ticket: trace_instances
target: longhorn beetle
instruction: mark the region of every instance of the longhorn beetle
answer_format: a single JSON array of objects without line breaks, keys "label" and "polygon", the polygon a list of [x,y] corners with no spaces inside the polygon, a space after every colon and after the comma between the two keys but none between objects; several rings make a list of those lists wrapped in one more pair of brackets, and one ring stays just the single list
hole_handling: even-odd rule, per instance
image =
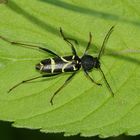
[{"label": "longhorn beetle", "polygon": [[99,70],[102,74],[106,84],[112,95],[114,95],[114,94],[100,66],[100,59],[102,55],[105,48],[105,46],[114,28],[114,26],[112,26],[106,35],[103,42],[99,53],[97,57],[94,57],[90,55],[88,55],[88,51],[91,45],[92,37],[91,33],[89,31],[89,41],[83,55],[80,57],[78,56],[73,44],[70,42],[73,41],[76,43],[78,42],[74,39],[66,37],[63,32],[61,26],[60,29],[60,33],[64,40],[65,41],[70,45],[72,51],[72,55],[66,56],[60,56],[54,52],[46,48],[41,47],[36,45],[27,44],[18,42],[10,41],[6,38],[2,36],[0,36],[0,38],[9,43],[15,45],[17,45],[25,47],[38,48],[36,49],[42,50],[54,56],[53,58],[48,58],[40,61],[40,63],[36,64],[35,68],[41,72],[43,72],[44,73],[40,76],[35,77],[30,79],[24,80],[10,88],[8,92],[10,92],[17,87],[22,84],[40,78],[50,77],[54,76],[59,75],[62,73],[70,72],[72,73],[66,80],[61,87],[58,88],[53,94],[50,100],[51,105],[53,105],[53,100],[55,96],[59,91],[63,89],[64,85],[65,87],[77,73],[81,68],[82,68],[87,78],[89,78],[91,82],[92,82],[97,85],[101,85],[102,84],[98,83],[92,79],[93,78],[89,75],[89,71],[90,71],[94,68]]}]

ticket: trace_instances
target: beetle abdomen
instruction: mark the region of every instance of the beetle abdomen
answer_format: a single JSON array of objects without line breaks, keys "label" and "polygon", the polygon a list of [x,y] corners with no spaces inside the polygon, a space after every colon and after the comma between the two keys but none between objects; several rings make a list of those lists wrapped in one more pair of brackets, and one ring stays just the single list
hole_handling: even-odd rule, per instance
[{"label": "beetle abdomen", "polygon": [[67,72],[71,72],[76,71],[80,69],[81,65],[80,59],[76,56],[66,56],[62,57],[59,57],[51,58],[43,60],[38,64],[36,65],[36,69],[42,71],[40,72],[53,73],[58,73]]}]

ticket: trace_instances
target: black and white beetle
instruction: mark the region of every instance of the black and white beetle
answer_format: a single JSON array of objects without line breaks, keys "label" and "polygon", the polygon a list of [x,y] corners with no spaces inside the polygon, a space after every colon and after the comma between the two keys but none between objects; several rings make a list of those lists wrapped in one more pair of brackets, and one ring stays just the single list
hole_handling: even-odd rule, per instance
[{"label": "black and white beetle", "polygon": [[114,94],[109,84],[106,79],[104,74],[100,66],[100,60],[99,62],[101,55],[102,55],[105,48],[106,43],[114,28],[114,26],[112,26],[108,32],[105,37],[99,53],[97,57],[94,57],[90,55],[88,55],[88,51],[91,44],[92,38],[92,36],[90,32],[89,35],[89,41],[86,48],[84,53],[82,57],[79,57],[77,54],[73,44],[70,42],[73,41],[77,43],[78,42],[74,39],[66,37],[65,36],[61,28],[60,29],[61,36],[63,37],[64,41],[66,41],[70,46],[72,50],[72,55],[62,57],[58,55],[52,51],[46,48],[41,47],[36,45],[26,44],[18,42],[10,41],[4,37],[0,36],[0,38],[9,43],[16,45],[24,46],[28,47],[37,48],[40,50],[42,50],[55,56],[54,58],[48,58],[44,60],[43,60],[35,66],[36,70],[40,70],[38,71],[45,73],[40,76],[29,79],[22,81],[11,88],[8,92],[10,92],[15,88],[22,84],[39,78],[46,77],[50,77],[58,75],[65,72],[72,72],[72,73],[66,80],[62,86],[56,90],[51,98],[50,103],[53,104],[53,100],[55,96],[63,87],[69,83],[72,78],[76,75],[77,71],[79,71],[81,67],[82,68],[85,74],[91,81],[97,85],[101,85],[93,80],[90,76],[88,72],[92,70],[94,68],[100,70],[100,71],[102,74],[107,86],[109,89],[112,95],[114,95]]}]

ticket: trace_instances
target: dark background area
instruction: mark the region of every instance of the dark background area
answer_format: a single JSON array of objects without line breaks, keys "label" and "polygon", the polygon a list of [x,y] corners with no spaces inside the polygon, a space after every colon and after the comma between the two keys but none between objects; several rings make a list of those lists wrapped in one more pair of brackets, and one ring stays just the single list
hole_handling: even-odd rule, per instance
[{"label": "dark background area", "polygon": [[[3,140],[50,140],[48,139],[55,140],[59,140],[57,139],[66,140],[99,140],[101,139],[96,136],[97,137],[90,137],[88,138],[84,137],[80,137],[78,134],[77,136],[65,137],[64,138],[63,133],[59,134],[48,134],[39,132],[39,130],[34,130],[19,128],[15,128],[11,126],[11,123],[5,122],[0,121],[0,139]],[[103,140],[132,140],[132,139],[136,140],[140,140],[140,136],[130,136],[120,135],[122,136],[107,138]]]}]

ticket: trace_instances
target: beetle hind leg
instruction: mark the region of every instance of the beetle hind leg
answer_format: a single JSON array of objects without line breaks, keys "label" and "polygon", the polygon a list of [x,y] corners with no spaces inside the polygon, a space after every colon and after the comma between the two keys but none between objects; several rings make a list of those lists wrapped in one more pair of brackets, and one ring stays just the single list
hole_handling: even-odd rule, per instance
[{"label": "beetle hind leg", "polygon": [[33,81],[40,78],[49,77],[55,76],[61,73],[56,73],[58,74],[48,74],[35,77],[34,77],[30,79],[24,80],[15,85],[11,88],[8,90],[8,94],[9,93],[14,89],[23,84],[28,82]]}]

